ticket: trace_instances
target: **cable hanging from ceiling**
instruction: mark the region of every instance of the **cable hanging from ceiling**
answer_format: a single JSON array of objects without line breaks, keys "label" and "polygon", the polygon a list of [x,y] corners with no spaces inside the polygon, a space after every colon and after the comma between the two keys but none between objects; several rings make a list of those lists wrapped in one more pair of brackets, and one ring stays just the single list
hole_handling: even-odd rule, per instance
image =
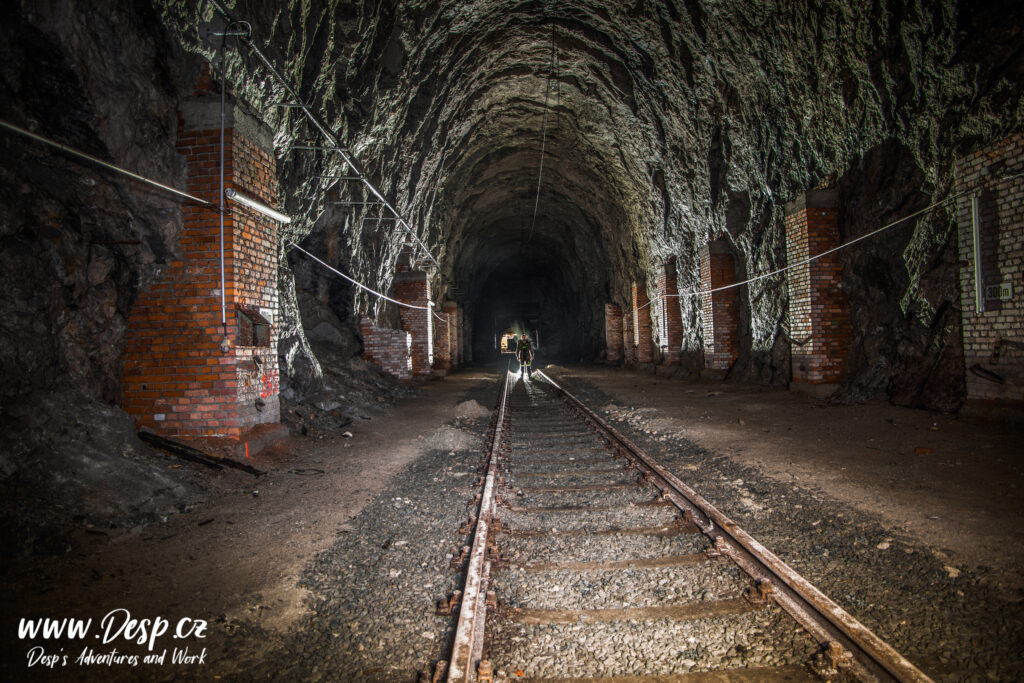
[{"label": "cable hanging from ceiling", "polygon": [[[296,91],[276,69],[265,54],[254,43],[250,35],[238,36],[240,40],[257,58],[284,90],[291,101],[281,104],[300,110],[326,142],[323,148],[337,154],[356,177],[377,200],[373,203],[378,204],[391,213],[397,223],[402,227],[440,272],[440,265],[427,246],[402,216],[370,181],[357,165],[352,157],[336,137],[319,118],[308,104],[304,104]],[[248,22],[239,21],[232,14],[219,0],[210,0],[216,11],[233,24],[249,26]]]},{"label": "cable hanging from ceiling", "polygon": [[[769,278],[808,264],[814,261],[868,239],[897,226],[913,218],[946,204],[975,191],[971,189],[954,194],[914,212],[832,248],[794,263],[749,278],[743,281],[708,289],[699,289],[673,294],[660,294],[634,310],[641,310],[662,299],[703,296],[743,286],[753,282]],[[1024,176],[1024,172],[995,178],[998,180],[1007,180]]]},{"label": "cable hanging from ceiling", "polygon": [[[553,80],[557,81],[558,58],[556,46],[556,28],[553,19],[551,25],[550,58],[549,63],[548,76],[546,81],[544,107],[542,123],[541,151],[535,197],[530,226],[529,234],[524,243],[532,241],[538,213],[540,196],[542,187],[546,145],[548,116],[550,108],[550,98]],[[560,85],[557,85],[558,95],[560,101]]]}]

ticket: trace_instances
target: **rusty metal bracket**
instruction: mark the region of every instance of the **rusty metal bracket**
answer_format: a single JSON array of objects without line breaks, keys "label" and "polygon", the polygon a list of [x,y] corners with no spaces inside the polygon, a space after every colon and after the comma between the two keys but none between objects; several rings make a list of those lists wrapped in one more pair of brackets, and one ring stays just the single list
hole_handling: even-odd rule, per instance
[{"label": "rusty metal bracket", "polygon": [[458,533],[461,535],[470,535],[472,532],[476,522],[476,515],[472,515],[460,525]]},{"label": "rusty metal bracket", "polygon": [[435,611],[435,615],[440,616],[451,616],[458,608],[461,604],[462,600],[462,591],[456,589],[449,597],[439,600]]},{"label": "rusty metal bracket", "polygon": [[774,594],[774,587],[768,578],[757,579],[754,585],[744,590],[743,597],[752,605],[758,607],[765,607],[771,602]]},{"label": "rusty metal bracket", "polygon": [[453,557],[450,563],[450,568],[458,570],[462,569],[466,562],[470,551],[470,546],[462,546],[461,550],[453,552]]},{"label": "rusty metal bracket", "polygon": [[840,675],[841,669],[850,667],[853,662],[853,655],[834,640],[823,644],[821,649],[815,657],[811,666],[821,678],[828,679]]},{"label": "rusty metal bracket", "polygon": [[732,550],[731,546],[726,541],[723,536],[717,536],[712,545],[708,546],[704,551],[704,554],[710,559],[728,558]]},{"label": "rusty metal bracket", "polygon": [[494,683],[494,671],[492,663],[488,660],[481,660],[477,669],[477,683]]},{"label": "rusty metal bracket", "polygon": [[486,556],[487,561],[491,563],[492,569],[509,567],[511,563],[509,558],[501,553],[496,544],[490,543],[487,545]]}]

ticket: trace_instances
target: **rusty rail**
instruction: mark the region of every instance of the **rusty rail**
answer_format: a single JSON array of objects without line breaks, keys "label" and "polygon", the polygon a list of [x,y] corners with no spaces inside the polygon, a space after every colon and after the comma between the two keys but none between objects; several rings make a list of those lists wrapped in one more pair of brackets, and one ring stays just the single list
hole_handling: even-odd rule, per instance
[{"label": "rusty rail", "polygon": [[488,452],[488,462],[483,491],[475,525],[466,580],[463,591],[457,627],[450,660],[447,669],[447,683],[470,683],[477,680],[477,667],[483,650],[486,615],[486,593],[490,575],[491,564],[486,555],[488,537],[495,506],[495,497],[497,486],[497,466],[501,448],[509,389],[513,376],[507,369],[498,408],[495,426]]},{"label": "rusty rail", "polygon": [[931,682],[929,678],[909,661],[763,546],[707,501],[543,372],[538,370],[534,373],[547,381],[563,398],[592,424],[606,434],[612,443],[637,466],[663,482],[663,493],[711,540],[716,551],[728,556],[756,581],[770,580],[772,599],[784,609],[820,643],[826,646],[830,657],[842,660],[848,652],[852,657],[850,668],[861,680],[891,680],[919,683]]}]

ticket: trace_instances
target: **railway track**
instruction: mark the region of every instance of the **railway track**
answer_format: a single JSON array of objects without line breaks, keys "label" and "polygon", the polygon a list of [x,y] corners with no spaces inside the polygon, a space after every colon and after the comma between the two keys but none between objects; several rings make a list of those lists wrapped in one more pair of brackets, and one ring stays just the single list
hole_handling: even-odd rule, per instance
[{"label": "railway track", "polygon": [[507,374],[495,414],[473,514],[461,528],[469,541],[451,565],[467,573],[463,591],[439,605],[439,613],[458,611],[459,619],[450,661],[439,664],[433,681],[493,683],[505,680],[652,682],[686,681],[877,680],[922,681],[931,680],[696,493],[547,376],[538,371],[531,382]]}]

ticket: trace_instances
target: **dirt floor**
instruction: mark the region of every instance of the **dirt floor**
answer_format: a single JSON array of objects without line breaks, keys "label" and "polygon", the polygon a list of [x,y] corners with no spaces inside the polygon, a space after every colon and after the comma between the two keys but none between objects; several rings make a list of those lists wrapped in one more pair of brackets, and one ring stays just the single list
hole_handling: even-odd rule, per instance
[{"label": "dirt floor", "polygon": [[[294,436],[250,461],[268,474],[259,478],[235,471],[194,476],[207,478],[207,494],[161,523],[113,536],[101,530],[81,530],[77,550],[62,557],[22,559],[5,569],[2,599],[5,603],[2,680],[107,678],[103,667],[25,665],[28,647],[41,641],[16,638],[19,618],[69,616],[99,620],[113,609],[126,609],[136,618],[166,617],[172,625],[184,617],[210,621],[210,639],[182,638],[193,652],[207,646],[210,658],[228,657],[236,645],[252,651],[254,643],[216,643],[218,635],[235,630],[245,638],[266,640],[268,648],[310,612],[302,575],[321,553],[348,532],[350,522],[409,464],[430,451],[475,448],[452,423],[458,411],[473,413],[480,406],[465,399],[496,383],[494,373],[466,369],[426,385],[392,406],[361,410],[351,423]],[[1020,502],[1024,476],[1021,423],[903,409],[884,404],[834,405],[782,391],[718,384],[692,384],[635,372],[597,367],[549,368],[549,372],[572,392],[575,382],[599,388],[608,401],[594,408],[659,440],[669,432],[760,472],[768,479],[810,489],[879,520],[896,541],[907,539],[932,550],[951,576],[970,568],[1020,598],[1024,529]],[[72,643],[62,654],[77,658],[83,643]],[[95,647],[106,653],[125,638]],[[41,651],[61,655],[55,640]],[[129,679],[167,678],[140,672]]]},{"label": "dirt floor", "polygon": [[[494,374],[468,371],[425,386],[391,406],[362,409],[350,425],[323,426],[305,436],[294,435],[247,461],[268,474],[257,478],[235,470],[211,473],[198,467],[194,476],[203,478],[208,489],[204,498],[186,506],[183,514],[168,515],[164,524],[136,528],[118,535],[97,528],[79,531],[76,550],[62,557],[26,558],[6,567],[1,595],[6,614],[2,619],[4,634],[17,634],[20,618],[63,617],[91,618],[97,623],[113,609],[126,609],[138,620],[163,616],[173,624],[185,617],[230,625],[246,624],[257,628],[263,638],[286,632],[306,610],[307,591],[299,582],[304,568],[347,529],[347,525],[386,485],[397,472],[428,450],[455,447],[460,434],[444,425],[454,417],[462,396],[474,385],[494,382]],[[24,680],[24,675],[47,677],[42,663],[25,670],[27,647],[12,637],[3,638],[0,680]],[[74,679],[72,664],[50,677],[57,680]],[[169,468],[197,467],[168,458]],[[105,652],[125,639],[119,638],[96,649]],[[195,639],[182,639],[194,648],[207,644]]]}]

